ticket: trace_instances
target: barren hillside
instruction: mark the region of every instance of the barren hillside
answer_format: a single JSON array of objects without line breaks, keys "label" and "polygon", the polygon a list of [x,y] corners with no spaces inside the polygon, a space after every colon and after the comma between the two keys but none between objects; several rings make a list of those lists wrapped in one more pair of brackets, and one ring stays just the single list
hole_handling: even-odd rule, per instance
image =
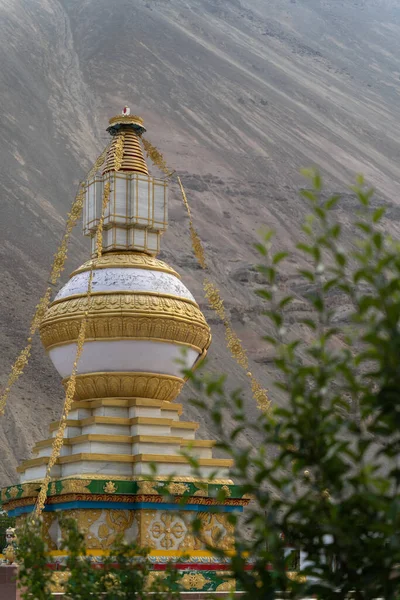
[{"label": "barren hillside", "polygon": [[[269,388],[273,377],[271,357],[259,338],[265,326],[260,301],[252,292],[260,281],[251,265],[258,260],[251,246],[262,223],[277,230],[277,246],[293,248],[306,207],[296,192],[302,181],[297,172],[303,166],[320,165],[330,190],[343,190],[355,172],[363,172],[378,189],[380,199],[389,205],[386,225],[396,236],[400,229],[400,211],[397,196],[400,150],[400,9],[394,0],[114,0],[0,0],[1,185],[0,190],[0,349],[1,365],[0,384],[4,384],[11,364],[24,339],[35,304],[45,288],[51,262],[76,185],[106,141],[107,119],[127,104],[145,119],[149,138],[163,151],[170,165],[181,174],[212,269],[212,276],[219,282],[236,329],[250,353],[252,370]],[[15,465],[28,456],[33,443],[46,435],[48,423],[59,414],[63,398],[60,381],[38,342],[30,366],[10,396],[6,417],[0,421],[0,486],[16,480]],[[231,388],[247,383],[225,348],[222,328],[203,302],[200,274],[190,248],[187,219],[175,184],[171,185],[170,228],[164,238],[162,257],[176,267],[199,301],[213,327],[214,341],[209,365],[212,370],[229,372]],[[65,276],[88,257],[88,244],[77,230]],[[297,294],[301,305],[302,293],[290,262],[282,284]],[[354,203],[347,195],[340,215],[345,226]],[[257,414],[248,387],[244,387],[249,414]],[[203,415],[200,436],[212,435],[211,425]],[[273,401],[282,402],[281,396],[271,389]],[[195,409],[188,407],[187,416],[198,418]],[[292,327],[297,328],[295,314],[291,315]]]}]

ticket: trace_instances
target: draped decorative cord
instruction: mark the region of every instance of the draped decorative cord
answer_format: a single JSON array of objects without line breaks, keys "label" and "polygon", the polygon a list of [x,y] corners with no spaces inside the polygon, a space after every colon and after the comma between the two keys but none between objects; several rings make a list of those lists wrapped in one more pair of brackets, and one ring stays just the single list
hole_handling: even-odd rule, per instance
[{"label": "draped decorative cord", "polygon": [[[225,308],[224,303],[219,288],[207,277],[205,277],[203,286],[206,298],[210,307],[211,307],[221,320],[225,329],[225,336],[227,348],[240,367],[242,367],[250,381],[253,395],[259,409],[263,411],[267,411],[271,404],[267,392],[254,375],[250,372],[248,355],[234,329]],[[206,259],[204,248],[200,237],[194,225],[191,211],[181,179],[177,175],[177,179],[180,189],[183,202],[189,218],[189,228],[193,251],[198,262],[203,270],[209,270]],[[160,151],[147,140],[142,137],[143,144],[147,155],[157,167],[170,178],[175,172],[168,168],[167,164]]]}]

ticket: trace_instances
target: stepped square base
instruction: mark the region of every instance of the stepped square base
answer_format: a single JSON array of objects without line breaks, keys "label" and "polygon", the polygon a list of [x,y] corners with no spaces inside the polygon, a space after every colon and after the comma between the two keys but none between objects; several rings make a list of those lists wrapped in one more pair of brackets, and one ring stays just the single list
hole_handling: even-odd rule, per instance
[{"label": "stepped square base", "polygon": [[[55,571],[55,577],[63,577],[66,560],[65,552],[58,547],[63,536],[61,517],[74,518],[84,536],[87,552],[94,566],[100,567],[117,537],[122,534],[124,539],[150,551],[149,557],[155,576],[161,576],[167,564],[173,562],[180,573],[179,585],[183,591],[226,591],[234,586],[229,576],[229,557],[224,558],[216,557],[206,549],[209,544],[229,552],[234,550],[234,528],[229,519],[230,512],[242,511],[250,500],[241,496],[240,488],[227,479],[208,482],[194,480],[146,479],[129,480],[125,479],[96,479],[88,477],[87,479],[68,478],[52,481],[49,486],[47,502],[43,514],[43,534],[49,550],[49,563]],[[40,488],[40,482],[32,482],[7,488],[2,492],[3,505],[10,516],[16,516],[17,529],[34,509],[36,498]],[[192,523],[194,519],[201,519],[201,533],[194,533]]]}]

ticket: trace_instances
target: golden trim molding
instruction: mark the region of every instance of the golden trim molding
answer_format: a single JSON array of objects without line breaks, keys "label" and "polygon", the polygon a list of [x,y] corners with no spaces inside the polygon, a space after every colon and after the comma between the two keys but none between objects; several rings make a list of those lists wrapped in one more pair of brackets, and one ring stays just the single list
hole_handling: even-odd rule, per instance
[{"label": "golden trim molding", "polygon": [[[144,336],[138,335],[128,335],[135,329],[139,330],[143,320],[123,317],[102,317],[98,320],[89,318],[87,325],[89,335],[85,339],[85,344],[92,342],[108,342],[131,341],[138,342],[142,341],[149,342],[157,342],[161,344],[172,344],[195,350],[201,356],[203,352],[203,346],[199,346],[195,342],[208,343],[208,333],[198,327],[197,331],[190,325],[175,323],[176,327],[171,327],[171,323],[162,323],[163,329],[156,329],[160,324],[161,319],[157,319],[158,323],[152,322],[147,324],[150,335]],[[68,321],[53,323],[44,328],[41,337],[42,343],[47,352],[56,347],[76,343],[78,336],[81,319],[69,319]],[[118,329],[117,333],[127,335],[107,335],[111,328]],[[154,332],[162,336],[151,335]],[[175,339],[178,336],[185,339]],[[130,325],[125,324],[130,320]]]},{"label": "golden trim molding", "polygon": [[144,127],[144,123],[143,119],[139,116],[135,115],[124,115],[120,114],[122,115],[117,115],[109,119],[109,123],[110,125],[122,123],[120,124],[137,124],[143,127]]},{"label": "golden trim molding", "polygon": [[118,407],[129,408],[134,406],[145,407],[160,408],[164,411],[173,412],[177,412],[179,416],[182,414],[183,408],[183,404],[172,404],[168,402],[146,398],[124,398],[102,398],[90,400],[76,401],[72,405],[71,410],[82,408],[92,409],[105,406],[110,407]]},{"label": "golden trim molding", "polygon": [[70,279],[78,274],[86,271],[103,269],[110,268],[133,268],[165,272],[181,279],[180,275],[171,267],[166,263],[148,254],[140,252],[114,252],[116,253],[104,254],[102,257],[87,261],[80,267],[71,273]]},{"label": "golden trim molding", "polygon": [[[80,400],[111,397],[135,397],[148,398],[171,402],[178,396],[181,391],[184,384],[184,380],[174,376],[161,374],[138,372],[98,372],[78,375],[76,377],[75,400]],[[65,388],[68,382],[68,377],[62,381]]]},{"label": "golden trim molding", "polygon": [[[103,291],[93,291],[91,295],[92,299],[104,296],[104,300],[100,300],[99,303],[104,305],[103,310],[107,309],[107,305],[113,306],[118,301],[117,298],[121,298],[120,302],[127,309],[137,306],[138,310],[154,312],[158,310],[163,314],[170,313],[174,314],[174,310],[178,311],[178,317],[182,311],[182,316],[190,320],[192,313],[189,308],[180,306],[181,303],[196,308],[201,314],[204,320],[205,320],[196,301],[188,298],[171,294],[153,291],[140,291],[136,292],[131,290],[112,290],[111,292]],[[74,294],[54,300],[50,305],[49,310],[54,306],[71,301],[77,300],[84,301],[86,298],[86,291],[79,294]],[[174,306],[174,301],[179,304]]]}]

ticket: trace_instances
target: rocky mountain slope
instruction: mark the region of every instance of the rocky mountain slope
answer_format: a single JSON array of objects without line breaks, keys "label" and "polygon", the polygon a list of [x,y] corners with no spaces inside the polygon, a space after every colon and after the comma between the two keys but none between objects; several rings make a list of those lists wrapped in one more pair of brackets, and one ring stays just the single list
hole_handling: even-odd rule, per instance
[{"label": "rocky mountain slope", "polygon": [[[259,338],[266,325],[260,315],[262,305],[252,291],[260,284],[252,265],[257,259],[252,246],[262,223],[277,230],[277,246],[293,248],[306,207],[296,192],[302,181],[297,171],[303,166],[320,165],[330,190],[341,190],[360,170],[379,189],[379,199],[389,205],[386,227],[396,235],[400,229],[400,211],[396,194],[400,176],[400,110],[398,100],[400,88],[400,7],[392,0],[149,0],[0,0],[0,98],[1,102],[0,235],[0,385],[4,385],[11,362],[23,344],[35,304],[45,289],[51,262],[76,185],[106,142],[107,119],[127,104],[145,119],[149,138],[164,152],[169,164],[181,174],[210,263],[213,277],[219,282],[237,332],[250,352],[252,370],[268,388],[274,376],[270,353]],[[0,422],[0,486],[16,480],[15,467],[20,460],[29,456],[33,443],[46,435],[48,423],[59,416],[63,395],[59,378],[37,342],[30,366],[11,394],[5,417]],[[175,184],[171,185],[170,228],[164,238],[162,257],[176,267],[199,301],[213,328],[214,342],[209,365],[213,370],[230,372],[230,387],[244,386],[249,414],[256,416],[255,405],[240,369],[233,363],[225,347],[222,328],[203,302],[200,274],[190,247],[186,216]],[[66,274],[87,258],[89,246],[77,230],[71,249]],[[283,284],[297,294],[301,306],[302,291],[294,274],[294,263],[288,263]],[[345,226],[354,201],[346,194],[340,216]],[[213,435],[209,418],[202,416],[201,436]],[[195,409],[186,407],[187,417],[200,418]],[[283,402],[279,394],[271,389],[272,401]],[[296,314],[291,315],[291,326],[296,330]]]}]

